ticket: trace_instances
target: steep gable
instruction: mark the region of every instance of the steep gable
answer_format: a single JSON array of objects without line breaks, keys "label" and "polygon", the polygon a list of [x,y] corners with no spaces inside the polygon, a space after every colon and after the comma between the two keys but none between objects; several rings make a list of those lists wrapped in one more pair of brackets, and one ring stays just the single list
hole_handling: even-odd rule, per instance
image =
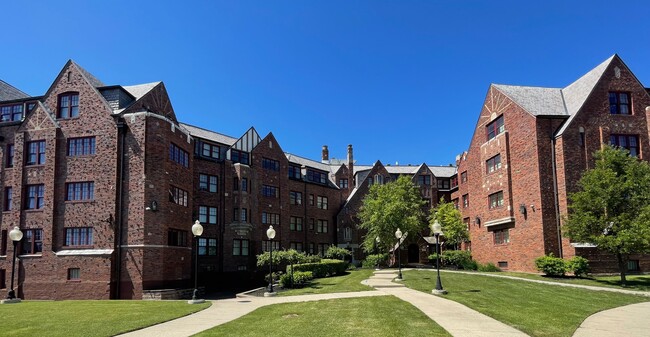
[{"label": "steep gable", "polygon": [[9,84],[1,80],[0,81],[0,102],[3,101],[15,100],[20,99],[27,98],[30,96],[25,93]]},{"label": "steep gable", "polygon": [[59,123],[54,119],[53,114],[41,101],[37,101],[35,108],[28,112],[24,120],[21,125],[17,131],[19,132],[45,130],[61,128],[60,127]]}]

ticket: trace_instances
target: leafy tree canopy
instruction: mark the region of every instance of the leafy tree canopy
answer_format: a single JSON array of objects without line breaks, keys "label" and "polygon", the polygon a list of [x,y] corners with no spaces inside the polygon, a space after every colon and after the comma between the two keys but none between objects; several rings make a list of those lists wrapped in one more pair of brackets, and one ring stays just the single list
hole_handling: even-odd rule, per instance
[{"label": "leafy tree canopy", "polygon": [[625,284],[628,254],[650,252],[650,165],[646,162],[630,156],[626,150],[618,149],[608,146],[595,154],[596,162],[595,168],[586,171],[578,183],[579,191],[570,195],[569,215],[565,222],[564,235],[576,242],[594,243],[600,249],[617,255],[622,284]]},{"label": "leafy tree canopy", "polygon": [[442,229],[445,242],[449,245],[452,245],[457,248],[459,244],[469,240],[469,232],[465,223],[462,221],[462,217],[460,212],[452,202],[445,202],[445,200],[441,198],[439,204],[431,210],[430,221],[430,226],[432,226],[436,220],[440,223]]},{"label": "leafy tree canopy", "polygon": [[[372,185],[369,192],[364,199],[359,213],[360,223],[359,227],[367,231],[362,244],[365,252],[373,252],[376,244],[380,251],[388,251],[397,241],[394,234],[398,228],[404,233],[414,236],[426,227],[425,216],[423,208],[426,203],[423,199],[419,188],[413,183],[409,177],[401,176],[396,180],[389,183]],[[375,241],[377,237],[381,238],[379,244]]]}]

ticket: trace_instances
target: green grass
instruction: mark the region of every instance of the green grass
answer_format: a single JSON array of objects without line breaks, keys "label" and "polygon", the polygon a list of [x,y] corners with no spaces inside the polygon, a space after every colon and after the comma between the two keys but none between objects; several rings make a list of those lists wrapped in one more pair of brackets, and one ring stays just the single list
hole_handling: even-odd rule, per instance
[{"label": "green grass", "polygon": [[584,278],[578,278],[570,276],[562,277],[552,277],[535,274],[512,272],[504,272],[499,274],[504,275],[544,281],[568,283],[583,285],[607,287],[631,290],[646,291],[650,291],[650,275],[626,275],[627,283],[626,287],[622,287],[620,283],[620,275],[602,276],[596,276]]},{"label": "green grass", "polygon": [[356,269],[358,270],[349,271],[344,275],[325,278],[314,279],[309,287],[294,289],[278,292],[278,296],[286,296],[312,294],[335,293],[342,292],[368,291],[374,289],[359,282],[368,278],[373,274],[374,270],[370,269]]},{"label": "green grass", "polygon": [[[480,275],[472,275],[457,273],[442,273],[441,277],[443,286],[449,293],[444,297],[458,302],[516,328],[532,336],[571,336],[585,318],[599,311],[634,303],[649,301],[647,297],[548,285],[518,280],[514,280]],[[406,271],[403,283],[407,286],[428,293],[435,287],[436,273],[431,271]]]},{"label": "green grass", "polygon": [[26,301],[16,304],[0,305],[0,316],[2,320],[1,336],[111,336],[156,324],[192,313],[208,307],[210,303],[190,305],[185,301],[137,301]]},{"label": "green grass", "polygon": [[280,304],[260,308],[241,318],[203,332],[195,336],[236,336],[240,337],[253,336],[307,336],[314,337],[325,336],[384,337],[405,336],[450,336],[447,332],[412,305],[391,296],[342,299]]}]

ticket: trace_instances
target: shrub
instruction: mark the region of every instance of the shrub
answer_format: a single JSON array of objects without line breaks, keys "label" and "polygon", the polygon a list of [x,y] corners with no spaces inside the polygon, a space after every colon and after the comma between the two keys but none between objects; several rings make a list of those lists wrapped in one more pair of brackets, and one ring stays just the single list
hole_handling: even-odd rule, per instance
[{"label": "shrub", "polygon": [[500,272],[501,270],[501,269],[492,263],[488,263],[484,265],[480,264],[476,264],[478,265],[477,269],[481,272]]},{"label": "shrub", "polygon": [[464,269],[463,265],[471,260],[471,254],[469,251],[457,250],[448,250],[442,253],[441,258],[445,266],[451,267],[455,267],[460,269]]},{"label": "shrub", "polygon": [[472,270],[476,271],[478,268],[478,264],[475,260],[471,259],[468,261],[464,261],[462,264],[462,269],[467,270]]},{"label": "shrub", "polygon": [[567,262],[567,268],[568,270],[573,272],[573,274],[577,277],[584,276],[589,273],[589,262],[586,258],[579,256],[575,256]]},{"label": "shrub", "polygon": [[302,272],[300,271],[294,271],[293,276],[293,283],[291,279],[292,275],[289,273],[282,274],[279,281],[281,286],[285,288],[301,288],[306,286],[310,284],[310,283],[313,278],[313,273],[309,271]]},{"label": "shrub", "polygon": [[542,272],[546,275],[551,276],[562,276],[566,273],[567,269],[567,264],[562,258],[556,257],[555,258],[552,253],[547,256],[543,256],[535,259],[535,264],[537,269]]},{"label": "shrub", "polygon": [[362,264],[363,268],[375,268],[380,265],[385,265],[388,259],[388,254],[383,253],[385,254],[374,254],[366,256],[366,258],[363,262]]},{"label": "shrub", "polygon": [[[314,278],[319,278],[331,276],[344,274],[347,268],[348,263],[340,260],[324,259],[317,263],[311,263],[297,264],[293,265],[294,275],[296,271],[311,271]],[[290,273],[291,266],[287,266],[287,272]]]},{"label": "shrub", "polygon": [[[277,282],[281,277],[283,273],[280,271],[276,271],[278,272],[273,272],[273,278],[274,282]],[[269,275],[267,272],[264,277],[265,282],[269,283]]]},{"label": "shrub", "polygon": [[349,250],[332,245],[331,244],[325,253],[325,257],[329,259],[345,260],[346,258],[351,256],[351,252]]}]

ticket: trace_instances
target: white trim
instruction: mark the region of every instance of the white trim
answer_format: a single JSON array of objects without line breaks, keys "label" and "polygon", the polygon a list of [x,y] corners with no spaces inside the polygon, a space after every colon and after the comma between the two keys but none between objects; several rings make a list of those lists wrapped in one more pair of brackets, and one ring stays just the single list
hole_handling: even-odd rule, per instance
[{"label": "white trim", "polygon": [[56,256],[93,256],[110,255],[113,253],[113,249],[71,249],[69,250],[63,250],[56,252],[54,252]]},{"label": "white trim", "polygon": [[151,245],[139,244],[137,245],[122,245],[119,247],[124,248],[164,248],[181,249],[185,249],[190,250],[193,248],[189,247],[174,246],[162,245]]},{"label": "white trim", "polygon": [[188,136],[188,140],[192,138],[189,131],[185,128],[179,125],[174,124],[174,122],[166,117],[162,115],[155,113],[143,111],[139,111],[141,112],[136,112],[124,114],[123,117],[126,118],[126,116],[135,117],[142,116],[149,117],[153,117],[169,122],[172,126],[172,132],[174,132],[174,128],[177,129]]},{"label": "white trim", "polygon": [[488,221],[483,224],[484,227],[487,227],[499,225],[507,223],[514,222],[516,218],[512,217],[507,217],[505,218],[498,219],[496,220]]},{"label": "white trim", "polygon": [[590,243],[571,243],[570,245],[575,248],[593,248],[597,247],[597,245]]}]

